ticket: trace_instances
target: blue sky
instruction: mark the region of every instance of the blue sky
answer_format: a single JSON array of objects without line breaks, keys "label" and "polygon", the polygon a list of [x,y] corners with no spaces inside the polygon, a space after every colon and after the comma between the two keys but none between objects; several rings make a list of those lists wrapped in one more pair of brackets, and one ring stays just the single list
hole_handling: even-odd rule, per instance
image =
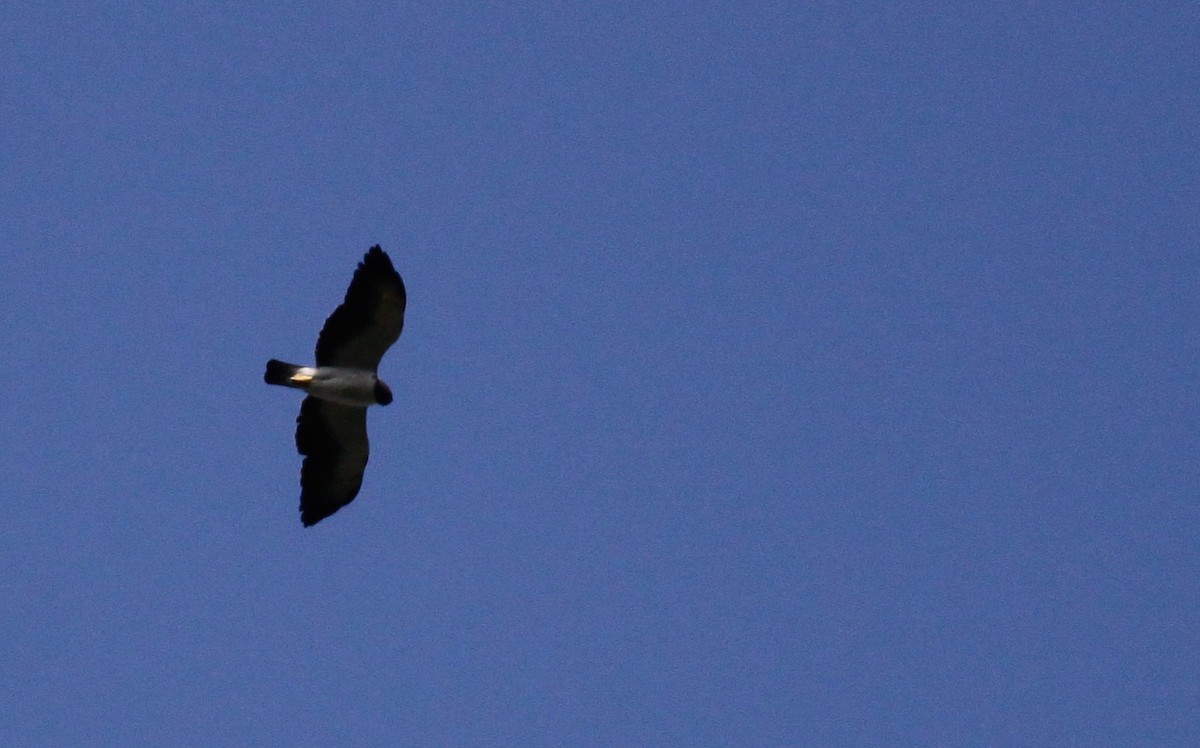
[{"label": "blue sky", "polygon": [[[6,4],[0,13],[3,294],[5,522],[0,527],[0,743],[7,745],[405,745],[738,746],[1193,745],[1200,744],[1199,261],[1200,14],[1191,3],[762,3],[367,2],[274,7],[229,3]],[[304,361],[364,251],[378,242],[391,254],[410,291],[406,331],[380,367],[397,400],[370,415],[373,455],[359,499],[315,528],[301,529],[293,428],[300,397],[260,381],[267,357]]]}]

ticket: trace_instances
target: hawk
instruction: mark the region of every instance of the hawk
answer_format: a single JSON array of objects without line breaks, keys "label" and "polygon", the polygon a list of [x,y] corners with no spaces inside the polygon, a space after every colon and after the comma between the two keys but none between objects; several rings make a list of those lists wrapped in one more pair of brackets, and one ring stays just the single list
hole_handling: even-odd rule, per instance
[{"label": "hawk", "polygon": [[407,291],[388,255],[378,245],[371,247],[357,267],[343,301],[326,320],[316,343],[315,366],[300,366],[273,359],[267,361],[264,382],[304,390],[307,394],[301,405],[295,437],[297,449],[302,456],[300,509],[302,525],[309,527],[349,504],[360,490],[369,454],[366,420],[367,408],[372,405],[389,405],[394,399],[390,388],[376,374],[382,356],[402,333]]}]

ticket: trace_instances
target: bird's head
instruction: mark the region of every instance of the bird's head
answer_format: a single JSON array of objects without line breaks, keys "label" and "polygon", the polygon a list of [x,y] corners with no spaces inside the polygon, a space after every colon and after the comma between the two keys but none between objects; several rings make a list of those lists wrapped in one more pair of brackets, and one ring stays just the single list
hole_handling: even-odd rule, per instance
[{"label": "bird's head", "polygon": [[391,389],[381,380],[377,379],[374,388],[374,395],[377,403],[381,405],[389,405],[393,400],[393,395]]}]

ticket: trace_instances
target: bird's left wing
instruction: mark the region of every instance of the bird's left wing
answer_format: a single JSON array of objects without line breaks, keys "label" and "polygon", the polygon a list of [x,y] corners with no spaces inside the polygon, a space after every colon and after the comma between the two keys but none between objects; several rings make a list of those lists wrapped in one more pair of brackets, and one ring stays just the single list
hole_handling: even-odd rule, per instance
[{"label": "bird's left wing", "polygon": [[343,405],[309,396],[304,399],[297,421],[296,443],[299,453],[304,456],[301,472],[301,518],[304,525],[309,526],[332,514],[353,500],[359,492],[370,453],[366,427],[366,408]]}]

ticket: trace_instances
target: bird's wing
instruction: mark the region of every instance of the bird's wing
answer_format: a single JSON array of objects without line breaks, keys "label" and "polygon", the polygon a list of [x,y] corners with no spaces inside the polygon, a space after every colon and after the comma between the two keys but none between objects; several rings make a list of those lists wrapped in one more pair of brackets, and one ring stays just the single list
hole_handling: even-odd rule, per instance
[{"label": "bird's wing", "polygon": [[309,396],[304,399],[297,421],[296,443],[299,453],[304,456],[301,472],[301,492],[300,509],[303,525],[309,526],[332,514],[353,500],[360,490],[369,453],[366,425],[366,408],[343,405]]},{"label": "bird's wing", "polygon": [[319,336],[316,348],[316,365],[321,366],[339,366],[365,369],[375,371],[384,353],[398,338],[402,330],[406,303],[406,292],[402,278],[395,270],[388,255],[377,245],[371,248],[358,265],[343,302],[327,319]]}]

